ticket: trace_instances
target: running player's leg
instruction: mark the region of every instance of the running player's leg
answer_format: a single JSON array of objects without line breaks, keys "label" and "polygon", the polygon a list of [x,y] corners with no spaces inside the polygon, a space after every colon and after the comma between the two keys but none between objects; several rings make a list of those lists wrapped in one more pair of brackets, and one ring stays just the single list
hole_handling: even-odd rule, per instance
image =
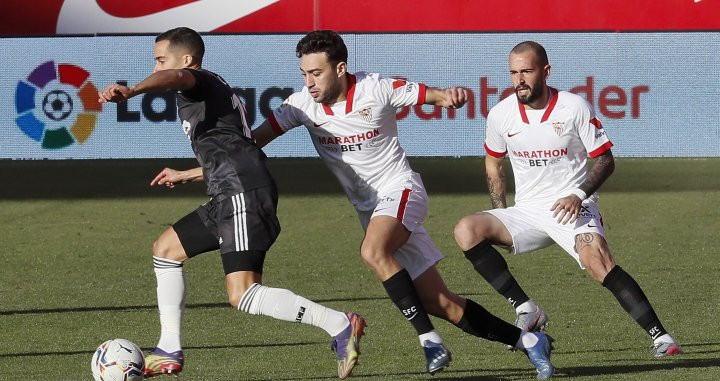
[{"label": "running player's leg", "polygon": [[419,340],[425,351],[427,363],[427,369],[431,374],[441,370],[447,366],[451,359],[451,353],[444,347],[442,339],[435,330],[425,309],[417,293],[410,275],[407,270],[400,265],[394,257],[394,253],[406,242],[411,233],[397,218],[379,214],[371,219],[361,246],[361,255],[366,264],[371,268],[382,283],[391,300],[411,324],[418,334]]},{"label": "running player's leg", "polygon": [[433,326],[418,296],[410,275],[406,269],[402,267],[394,257],[395,252],[410,238],[410,233],[397,218],[384,215],[380,215],[372,218],[369,223],[361,247],[361,255],[366,264],[370,267],[383,284],[390,298],[407,319],[413,326],[420,337],[421,343],[428,339],[438,344],[442,341],[435,331]]},{"label": "running player's leg", "polygon": [[[553,243],[545,235],[515,216],[518,211],[515,207],[506,209],[496,209],[491,212],[481,212],[462,218],[455,227],[454,232],[455,240],[478,273],[500,294],[516,309],[517,318],[516,325],[524,330],[535,331],[543,329],[547,323],[547,315],[528,296],[511,273],[506,261],[492,245],[499,245],[512,248],[515,253],[529,252]],[[508,224],[513,227],[511,234]],[[492,213],[499,213],[499,217]]]},{"label": "running player's leg", "polygon": [[[546,377],[553,373],[553,369],[550,360],[550,349],[544,345],[547,341],[543,334],[528,333],[496,317],[471,300],[460,297],[449,290],[440,275],[435,264],[442,259],[442,255],[438,250],[423,227],[419,226],[415,229],[406,243],[398,251],[394,256],[397,260],[410,274],[423,304],[429,314],[442,318],[452,323],[468,333],[479,337],[508,344],[511,348],[527,349],[533,363],[540,373]],[[542,344],[536,347],[538,343]]]},{"label": "running player's leg", "polygon": [[364,332],[365,323],[362,317],[354,313],[345,313],[328,308],[309,300],[286,289],[269,287],[262,284],[262,274],[265,255],[281,230],[275,214],[277,196],[272,188],[262,188],[234,195],[223,202],[220,208],[224,217],[220,217],[219,232],[222,238],[221,255],[226,278],[226,285],[230,304],[238,310],[255,315],[262,315],[286,321],[308,324],[322,328],[332,337],[338,354],[338,375],[342,378],[349,376],[356,363],[359,352],[359,341]]},{"label": "running player's leg", "polygon": [[185,281],[183,265],[186,260],[198,254],[217,249],[218,245],[216,239],[203,223],[200,214],[204,212],[204,205],[182,218],[160,235],[153,245],[153,264],[157,282],[157,298],[161,327],[161,334],[155,349],[146,358],[146,366],[145,375],[149,377],[166,373],[179,373],[182,369],[184,358],[181,345],[181,326],[185,303]]},{"label": "running player's leg", "polygon": [[361,256],[382,283],[391,300],[415,329],[425,352],[428,372],[435,373],[448,365],[451,359],[450,354],[445,347],[440,336],[434,329],[429,317],[422,304],[411,278],[418,275],[409,273],[412,269],[405,268],[395,259],[395,254],[408,240],[413,230],[420,227],[427,213],[427,195],[417,174],[413,178],[388,189],[377,197],[380,201],[372,213],[358,213],[366,233],[361,246]]}]

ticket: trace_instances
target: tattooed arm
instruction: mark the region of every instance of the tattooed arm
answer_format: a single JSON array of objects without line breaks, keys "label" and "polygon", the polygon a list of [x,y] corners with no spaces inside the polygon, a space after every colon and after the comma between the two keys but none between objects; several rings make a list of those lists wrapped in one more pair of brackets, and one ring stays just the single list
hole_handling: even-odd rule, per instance
[{"label": "tattooed arm", "polygon": [[503,158],[497,158],[490,155],[486,155],[485,162],[487,181],[488,188],[492,206],[494,208],[507,208],[506,195],[506,182],[503,167]]},{"label": "tattooed arm", "polygon": [[578,187],[582,190],[589,196],[596,192],[599,188],[613,172],[615,167],[614,158],[610,149],[595,158],[595,162],[589,171],[585,181]]},{"label": "tattooed arm", "polygon": [[[611,150],[607,150],[606,152],[595,158],[595,162],[589,171],[585,181],[578,187],[588,196],[592,195],[604,182],[612,173],[614,169],[614,159]],[[556,217],[559,223],[565,224],[574,222],[579,217],[580,209],[583,200],[577,194],[572,194],[556,201],[550,211],[554,211],[553,217]]]}]

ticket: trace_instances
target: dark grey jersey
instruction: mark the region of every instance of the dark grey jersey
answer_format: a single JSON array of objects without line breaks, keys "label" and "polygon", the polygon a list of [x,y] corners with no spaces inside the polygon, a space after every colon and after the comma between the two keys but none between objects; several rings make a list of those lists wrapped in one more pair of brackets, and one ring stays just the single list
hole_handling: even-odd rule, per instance
[{"label": "dark grey jersey", "polygon": [[219,75],[203,69],[199,70],[185,69],[195,77],[196,83],[194,87],[177,93],[178,112],[181,120],[183,129],[191,142],[192,148],[203,170],[204,179],[208,188],[208,195],[212,197],[222,194],[234,194],[273,184],[273,181],[265,165],[266,156],[252,141],[250,129],[247,125],[244,106],[228,85]]}]

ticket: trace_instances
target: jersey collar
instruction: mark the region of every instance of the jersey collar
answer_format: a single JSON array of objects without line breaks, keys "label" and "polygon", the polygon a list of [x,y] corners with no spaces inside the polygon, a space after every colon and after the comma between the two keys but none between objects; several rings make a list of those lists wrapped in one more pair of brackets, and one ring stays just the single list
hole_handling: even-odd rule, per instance
[{"label": "jersey collar", "polygon": [[[540,123],[547,121],[557,102],[558,96],[558,91],[551,87],[549,87],[550,97],[546,110],[543,115],[541,119]],[[527,124],[530,123],[528,118],[526,112],[524,105],[518,101],[519,111],[523,122]]]},{"label": "jersey collar", "polygon": [[[348,90],[346,94],[346,103],[345,114],[349,114],[352,110],[355,90],[356,86],[356,76],[352,74],[348,74]],[[334,115],[333,111],[329,105],[325,103],[322,103],[322,107],[326,114],[326,115],[330,116]]]}]

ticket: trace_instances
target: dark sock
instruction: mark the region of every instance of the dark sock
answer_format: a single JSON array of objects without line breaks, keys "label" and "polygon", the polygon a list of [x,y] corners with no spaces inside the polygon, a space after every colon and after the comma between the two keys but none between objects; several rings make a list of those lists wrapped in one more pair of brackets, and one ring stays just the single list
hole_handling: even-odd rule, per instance
[{"label": "dark sock", "polygon": [[468,298],[463,316],[457,326],[465,332],[475,336],[494,341],[498,341],[514,347],[517,343],[521,334],[521,329],[497,317],[478,304]]},{"label": "dark sock", "polygon": [[470,261],[477,272],[499,293],[504,296],[513,307],[517,307],[530,299],[523,290],[510,272],[507,263],[499,252],[487,241],[483,241],[474,247],[464,252],[466,258]]},{"label": "dark sock", "polygon": [[382,283],[387,293],[394,304],[398,307],[405,317],[413,326],[419,335],[430,332],[434,329],[427,313],[418,296],[411,278],[406,270],[401,270]]},{"label": "dark sock", "polygon": [[611,291],[622,307],[653,339],[655,339],[667,333],[656,314],[649,301],[637,282],[619,266],[617,264],[606,276],[602,284],[606,288]]}]

